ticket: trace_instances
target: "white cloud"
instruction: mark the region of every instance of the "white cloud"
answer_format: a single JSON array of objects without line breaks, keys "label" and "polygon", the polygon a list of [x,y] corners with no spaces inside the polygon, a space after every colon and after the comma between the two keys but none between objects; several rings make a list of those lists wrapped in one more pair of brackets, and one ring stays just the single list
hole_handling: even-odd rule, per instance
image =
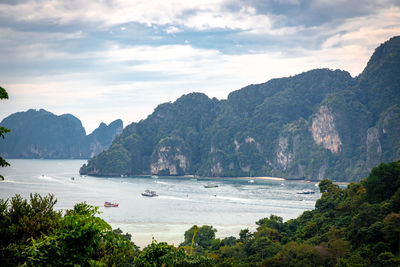
[{"label": "white cloud", "polygon": [[165,33],[171,34],[176,33],[181,31],[181,29],[177,27],[173,26],[169,26],[165,31],[167,32]]},{"label": "white cloud", "polygon": [[[162,1],[144,1],[140,0],[132,1],[114,0],[105,2],[103,1],[80,1],[76,0],[70,1],[57,0],[49,1],[32,1],[12,5],[0,4],[0,16],[5,17],[10,17],[16,21],[29,22],[44,22],[63,25],[72,24],[79,22],[102,27],[108,27],[132,22],[144,24],[149,26],[154,25],[178,25],[195,29],[202,30],[215,28],[238,29],[244,30],[263,27],[270,27],[270,21],[268,17],[264,15],[256,15],[253,8],[244,8],[236,12],[227,10],[223,8],[224,0],[202,0],[182,1],[178,0]],[[173,33],[180,29],[176,26],[172,26],[167,29],[167,33]]]},{"label": "white cloud", "polygon": [[[289,40],[290,46],[280,47],[279,41],[273,44],[281,49],[270,50],[271,43],[260,44],[249,54],[247,44],[235,43],[236,49],[243,49],[240,54],[226,54],[215,48],[211,49],[197,46],[195,40],[186,41],[182,44],[165,45],[161,42],[151,45],[121,42],[116,38],[103,40],[99,38],[92,50],[81,50],[78,42],[78,51],[54,44],[77,40],[85,40],[91,33],[81,29],[70,33],[33,31],[24,32],[9,28],[0,28],[0,51],[3,61],[18,63],[24,68],[37,71],[32,75],[21,75],[21,70],[16,67],[12,82],[9,76],[0,73],[1,85],[10,92],[10,99],[1,105],[0,118],[13,112],[34,108],[45,108],[58,114],[72,113],[81,119],[90,132],[102,121],[108,122],[121,117],[125,124],[145,118],[160,103],[174,100],[183,94],[195,91],[203,92],[212,97],[224,98],[232,91],[252,83],[261,83],[273,78],[293,75],[315,68],[347,69],[354,76],[361,72],[376,46],[400,32],[400,9],[393,7],[368,16],[332,22],[310,28],[298,25],[274,28],[275,22],[284,19],[278,16],[257,14],[255,8],[248,7],[233,11],[222,8],[223,1],[200,0],[192,1],[124,1],[120,0],[108,1],[54,1],[30,1],[12,6],[0,4],[0,17],[11,17],[17,21],[40,22],[63,25],[78,23],[83,26],[104,27],[116,26],[115,35],[129,27],[128,35],[132,28],[125,23],[136,22],[148,25],[155,31],[172,34],[189,29],[203,30],[219,28],[243,31],[239,37],[261,39],[266,36],[272,36],[268,42],[279,40]],[[79,67],[61,68],[72,61],[89,62],[92,67]],[[52,69],[37,70],[37,66],[49,62],[55,63]],[[302,44],[295,43],[297,39],[303,40]],[[296,4],[296,0],[284,0]],[[154,40],[162,37],[153,35]],[[314,47],[307,47],[308,42]],[[320,46],[313,44],[323,42]]]}]

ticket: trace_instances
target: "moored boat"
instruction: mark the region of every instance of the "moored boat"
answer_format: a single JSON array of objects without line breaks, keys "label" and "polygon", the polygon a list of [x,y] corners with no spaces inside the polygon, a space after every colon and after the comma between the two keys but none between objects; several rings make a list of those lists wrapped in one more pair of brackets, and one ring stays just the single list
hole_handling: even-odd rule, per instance
[{"label": "moored boat", "polygon": [[215,188],[219,186],[215,184],[208,184],[203,186],[205,187],[203,188]]}]

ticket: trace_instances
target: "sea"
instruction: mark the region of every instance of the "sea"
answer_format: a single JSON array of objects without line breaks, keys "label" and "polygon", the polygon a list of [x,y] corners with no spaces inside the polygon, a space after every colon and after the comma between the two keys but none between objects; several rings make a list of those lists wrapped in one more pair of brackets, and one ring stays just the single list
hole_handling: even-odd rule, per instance
[{"label": "sea", "polygon": [[[257,221],[272,214],[280,216],[286,221],[297,217],[305,211],[313,209],[316,201],[320,196],[317,183],[313,182],[246,178],[204,178],[165,176],[156,177],[146,176],[122,177],[95,177],[79,175],[79,169],[87,160],[51,160],[9,159],[11,166],[0,169],[0,173],[6,178],[0,184],[0,198],[8,199],[18,194],[27,199],[31,193],[38,193],[42,195],[53,194],[57,199],[56,209],[63,210],[72,209],[76,203],[84,202],[99,207],[100,216],[114,228],[118,228],[132,235],[132,241],[137,245],[143,248],[154,240],[171,244],[178,245],[184,240],[184,232],[194,225],[212,225],[217,231],[215,235],[219,238],[234,236],[238,237],[240,230],[247,228],[251,231],[255,231]],[[147,189],[156,191],[158,197],[145,197],[140,194]],[[119,207],[104,207],[104,201],[119,203]],[[297,194],[304,191],[316,191],[316,194]],[[218,186],[205,189],[205,185]]]}]

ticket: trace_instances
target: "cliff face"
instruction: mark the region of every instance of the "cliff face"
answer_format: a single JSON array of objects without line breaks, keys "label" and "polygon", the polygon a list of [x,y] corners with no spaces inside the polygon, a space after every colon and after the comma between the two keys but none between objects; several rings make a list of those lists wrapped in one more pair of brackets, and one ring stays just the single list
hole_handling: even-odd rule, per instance
[{"label": "cliff face", "polygon": [[174,140],[163,140],[159,145],[153,154],[152,160],[150,164],[150,170],[152,174],[167,175],[182,175],[186,173],[190,170],[190,162],[189,158],[188,153],[182,144],[178,143],[181,140]]},{"label": "cliff face", "polygon": [[118,119],[107,125],[105,123],[101,123],[98,128],[97,128],[90,134],[86,137],[84,143],[88,144],[89,154],[90,159],[104,150],[108,149],[113,141],[117,135],[121,134],[123,129],[123,124],[122,120]]},{"label": "cliff face", "polygon": [[339,153],[342,144],[335,126],[333,115],[332,115],[327,106],[321,106],[318,113],[312,118],[312,123],[310,131],[314,140],[317,145],[321,145],[333,153]]},{"label": "cliff face", "polygon": [[369,171],[370,170],[374,167],[378,165],[381,161],[382,148],[379,139],[378,133],[378,129],[374,127],[367,129],[366,147],[367,151],[366,160],[366,165]]},{"label": "cliff face", "polygon": [[[175,102],[162,104],[145,120],[128,126],[114,141],[109,150],[116,152],[118,147],[123,148],[129,155],[120,173],[137,174],[149,173],[174,175],[191,174],[206,176],[277,176],[289,178],[302,178],[319,180],[325,178],[340,180],[348,179],[359,180],[367,175],[371,167],[382,161],[392,161],[400,158],[400,37],[396,37],[378,47],[361,76],[353,78],[346,71],[322,69],[313,70],[291,77],[272,80],[262,84],[251,85],[231,93],[226,100],[219,101],[198,93],[184,95]],[[81,173],[100,175],[108,172],[93,173],[105,162],[114,162],[104,151],[81,168]]]},{"label": "cliff face", "polygon": [[0,124],[11,129],[7,139],[0,144],[0,153],[3,157],[14,158],[40,158],[57,159],[80,158],[87,158],[96,155],[109,147],[116,135],[122,132],[122,121],[118,120],[108,125],[102,124],[91,134],[87,136],[80,120],[69,114],[58,116],[50,112],[43,110],[34,110],[32,109],[25,112],[19,112],[11,115],[4,119]]},{"label": "cliff face", "polygon": [[278,138],[277,158],[277,162],[278,166],[282,171],[286,171],[288,167],[291,163],[292,162],[295,155],[293,151],[289,149],[289,141],[287,137],[282,137],[282,136]]}]

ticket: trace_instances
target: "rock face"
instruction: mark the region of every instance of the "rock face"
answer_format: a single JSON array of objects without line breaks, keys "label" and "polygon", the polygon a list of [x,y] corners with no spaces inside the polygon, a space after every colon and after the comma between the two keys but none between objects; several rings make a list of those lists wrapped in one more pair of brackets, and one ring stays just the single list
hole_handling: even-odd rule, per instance
[{"label": "rock face", "polygon": [[152,174],[169,175],[180,175],[184,174],[188,171],[190,167],[190,163],[187,157],[183,153],[180,147],[166,146],[160,146],[157,150],[155,160],[150,163],[150,169]]},{"label": "rock face", "polygon": [[[291,77],[271,80],[265,83],[252,85],[230,93],[226,100],[211,99],[200,93],[185,94],[175,102],[160,104],[147,119],[127,126],[115,140],[108,150],[101,153],[81,168],[81,173],[93,175],[115,174],[148,174],[152,173],[173,175],[190,174],[205,176],[273,176],[298,179],[302,178],[316,180],[327,178],[340,181],[362,179],[369,173],[369,169],[381,161],[394,161],[400,158],[400,37],[395,37],[377,48],[363,72],[357,78],[352,78],[348,72],[339,70],[320,69],[308,71]],[[118,168],[117,153],[124,156],[123,164]],[[102,167],[109,162],[112,172]]]},{"label": "rock face", "polygon": [[378,129],[374,127],[368,129],[367,134],[366,144],[367,152],[367,161],[366,159],[367,168],[370,170],[375,166],[379,164],[381,161],[382,148],[380,143],[378,133]]},{"label": "rock face", "polygon": [[220,177],[223,171],[223,167],[221,161],[217,158],[219,157],[212,157],[212,162],[210,170],[211,175],[215,177]]},{"label": "rock face", "polygon": [[123,124],[122,120],[118,119],[107,125],[105,123],[101,123],[98,128],[95,129],[91,134],[87,136],[85,142],[89,144],[90,158],[91,158],[98,154],[104,150],[108,149],[114,139],[118,135],[122,133],[123,128]]},{"label": "rock face", "polygon": [[289,149],[288,138],[286,137],[280,137],[278,143],[277,158],[277,162],[281,170],[286,171],[290,163],[292,162],[294,155]]},{"label": "rock face", "polygon": [[334,119],[327,106],[321,106],[318,113],[312,118],[312,124],[311,129],[312,135],[314,140],[317,145],[321,145],[325,148],[329,150],[333,153],[339,153],[342,144],[335,126]]},{"label": "rock face", "polygon": [[58,159],[81,158],[87,158],[96,155],[109,147],[116,135],[122,132],[122,121],[118,120],[108,125],[102,124],[91,134],[87,136],[80,120],[70,114],[66,114],[58,116],[43,109],[37,110],[32,109],[25,112],[20,112],[12,114],[4,119],[0,124],[11,129],[5,141],[0,143],[0,153],[3,157],[14,158],[37,158]]}]

